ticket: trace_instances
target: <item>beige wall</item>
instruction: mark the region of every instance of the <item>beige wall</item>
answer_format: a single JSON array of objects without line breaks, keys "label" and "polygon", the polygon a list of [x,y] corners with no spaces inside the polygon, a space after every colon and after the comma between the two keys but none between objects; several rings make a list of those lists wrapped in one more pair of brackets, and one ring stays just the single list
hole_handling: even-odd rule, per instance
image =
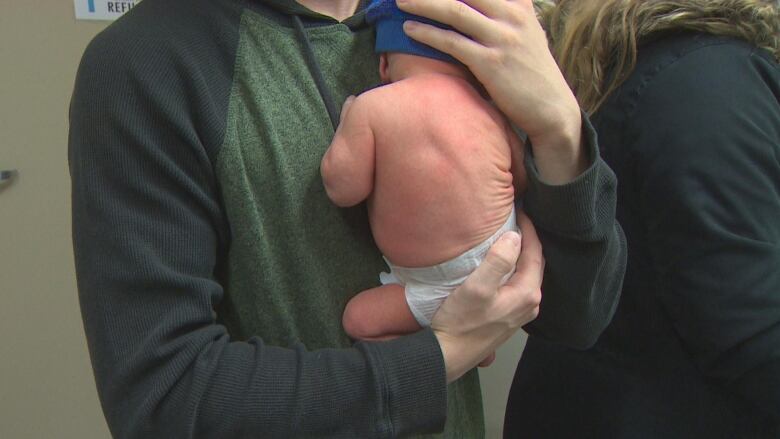
[{"label": "beige wall", "polygon": [[106,24],[75,21],[72,0],[21,1],[0,0],[0,169],[18,168],[19,178],[0,189],[0,332],[3,338],[0,351],[0,438],[107,438],[109,434],[100,411],[88,358],[77,301],[70,240],[69,183],[66,159],[67,106],[79,57],[89,39]]},{"label": "beige wall", "polygon": [[526,342],[527,336],[521,331],[501,347],[497,352],[496,362],[488,368],[480,369],[480,374],[484,404],[487,439],[498,439],[502,436],[505,405],[516,366]]},{"label": "beige wall", "polygon": [[[69,180],[67,166],[67,107],[79,58],[89,39],[105,26],[104,22],[75,21],[72,0],[0,0],[0,170],[14,168],[19,170],[18,179],[0,188],[0,332],[4,339],[0,346],[0,438],[108,438],[109,434],[100,411],[88,357],[76,294],[70,234]],[[517,336],[509,346],[500,351],[497,364],[481,372],[484,389],[489,438],[499,437],[506,393],[523,340]]]}]

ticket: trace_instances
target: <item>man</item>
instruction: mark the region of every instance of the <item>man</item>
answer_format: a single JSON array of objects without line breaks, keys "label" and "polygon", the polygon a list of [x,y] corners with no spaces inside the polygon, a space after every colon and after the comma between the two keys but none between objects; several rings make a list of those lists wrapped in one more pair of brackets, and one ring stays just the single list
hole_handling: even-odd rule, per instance
[{"label": "man", "polygon": [[[499,279],[511,270],[521,246],[516,234],[499,241],[481,267],[444,304],[429,329],[390,342],[349,344],[339,318],[350,295],[372,285],[383,263],[372,242],[363,205],[344,212],[330,203],[320,182],[318,166],[339,116],[335,103],[378,83],[372,51],[373,35],[355,1],[319,2],[204,0],[145,0],[92,41],[81,64],[71,109],[70,159],[73,182],[74,243],[82,311],[100,397],[112,433],[119,437],[391,437],[444,430],[445,437],[479,437],[483,431],[478,382],[472,367],[537,314],[542,257],[530,222],[522,221],[523,248],[514,277],[499,290]],[[537,162],[530,161],[529,212],[550,212],[549,218],[536,218],[548,258],[544,313],[530,330],[577,345],[590,342],[608,320],[620,281],[625,250],[609,206],[614,205],[614,178],[599,158],[591,135],[580,141],[579,112],[568,88],[556,94],[544,89],[546,117],[510,119],[530,134]],[[560,314],[556,305],[574,295],[600,294],[593,308]],[[479,76],[496,101],[519,97],[509,91],[497,92]],[[509,6],[533,19],[530,3]],[[571,203],[571,194],[581,194],[583,204],[599,206],[594,210]],[[588,236],[575,232],[584,223],[595,225]],[[568,290],[559,283],[575,279],[579,288]],[[577,268],[557,264],[568,257]],[[522,109],[502,107],[509,114],[520,114]],[[549,136],[535,136],[542,124]]]}]

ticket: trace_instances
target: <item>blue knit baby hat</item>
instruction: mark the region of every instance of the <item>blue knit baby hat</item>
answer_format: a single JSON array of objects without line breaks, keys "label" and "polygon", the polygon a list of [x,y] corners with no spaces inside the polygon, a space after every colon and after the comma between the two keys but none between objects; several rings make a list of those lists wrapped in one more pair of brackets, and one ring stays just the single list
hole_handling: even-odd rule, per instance
[{"label": "blue knit baby hat", "polygon": [[418,42],[408,37],[403,30],[403,23],[407,20],[413,20],[433,25],[445,29],[451,29],[450,27],[423,17],[407,13],[398,9],[395,0],[372,0],[366,10],[366,16],[367,22],[376,26],[375,53],[394,52],[399,52],[427,57],[455,63],[459,63],[453,57],[424,44]]}]

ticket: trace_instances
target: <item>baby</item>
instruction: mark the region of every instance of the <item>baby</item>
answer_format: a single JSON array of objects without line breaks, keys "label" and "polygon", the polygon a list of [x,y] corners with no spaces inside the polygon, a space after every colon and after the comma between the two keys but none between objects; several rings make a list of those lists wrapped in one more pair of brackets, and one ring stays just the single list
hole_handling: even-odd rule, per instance
[{"label": "baby", "polygon": [[[516,186],[522,179],[522,144],[502,114],[481,96],[469,71],[446,55],[407,38],[401,27],[404,20],[414,17],[397,10],[394,0],[381,0],[369,7],[369,17],[377,20],[376,50],[380,53],[379,73],[384,85],[347,100],[342,110],[340,124],[322,162],[321,171],[327,194],[334,203],[345,208],[366,200],[372,234],[391,271],[380,275],[382,285],[359,293],[349,302],[342,318],[345,330],[352,338],[375,340],[396,337],[429,326],[433,315],[449,293],[459,286],[484,258],[491,245],[506,231],[517,230],[514,206]],[[492,362],[493,354],[482,365]]]}]

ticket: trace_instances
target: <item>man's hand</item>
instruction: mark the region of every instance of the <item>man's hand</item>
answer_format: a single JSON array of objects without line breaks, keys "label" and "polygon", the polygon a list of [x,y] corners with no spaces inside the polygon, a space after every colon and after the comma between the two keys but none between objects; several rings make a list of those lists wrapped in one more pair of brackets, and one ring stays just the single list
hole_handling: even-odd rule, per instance
[{"label": "man's hand", "polygon": [[[519,212],[519,220],[522,236],[514,232],[507,232],[493,245],[482,264],[468,277],[466,281],[447,298],[434,316],[431,326],[440,343],[446,367],[447,381],[452,382],[474,367],[510,337],[522,326],[536,318],[541,300],[541,286],[544,263],[541,246],[533,226],[527,216]],[[501,285],[502,280],[511,272],[514,267],[516,271],[505,284]]]}]

